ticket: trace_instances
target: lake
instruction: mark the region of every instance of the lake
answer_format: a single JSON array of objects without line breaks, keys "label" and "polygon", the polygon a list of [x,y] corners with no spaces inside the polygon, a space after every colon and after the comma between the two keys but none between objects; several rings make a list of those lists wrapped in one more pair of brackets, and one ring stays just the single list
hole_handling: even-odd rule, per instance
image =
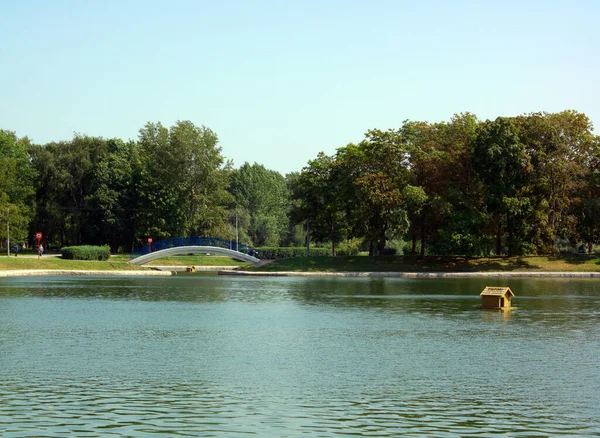
[{"label": "lake", "polygon": [[[9,278],[0,280],[0,435],[7,437],[40,436],[255,436],[280,437],[311,436],[600,436],[600,281],[591,279],[503,279],[267,278],[244,278],[200,275],[152,278],[89,278],[75,277]],[[517,311],[504,312],[481,310],[479,293],[486,286],[511,286]]]}]

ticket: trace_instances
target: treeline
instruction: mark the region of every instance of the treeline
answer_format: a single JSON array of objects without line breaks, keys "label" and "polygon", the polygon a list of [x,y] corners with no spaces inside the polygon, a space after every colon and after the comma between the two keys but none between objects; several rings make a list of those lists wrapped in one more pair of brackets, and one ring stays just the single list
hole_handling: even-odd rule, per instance
[{"label": "treeline", "polygon": [[[168,128],[159,123],[147,123],[139,132],[138,140],[125,142],[121,140],[77,135],[70,141],[54,142],[44,145],[34,145],[26,138],[19,138],[11,131],[0,131],[0,223],[8,223],[11,242],[33,242],[34,232],[42,232],[46,247],[57,248],[74,245],[95,245],[108,244],[113,252],[127,252],[146,243],[149,236],[158,241],[165,238],[187,236],[210,236],[235,239],[237,218],[239,240],[244,243],[276,246],[282,244],[288,233],[289,197],[285,177],[258,164],[245,164],[237,170],[222,155],[216,134],[208,128],[196,126],[188,121],[181,121]],[[7,238],[7,227],[3,225],[0,235],[5,245]]]},{"label": "treeline", "polygon": [[113,252],[126,252],[145,243],[148,237],[158,240],[173,237],[205,235],[235,240],[257,246],[303,246],[308,233],[313,244],[330,247],[334,255],[341,248],[345,254],[362,249],[372,254],[385,254],[399,249],[409,253],[466,255],[511,254],[544,254],[556,252],[558,241],[585,242],[590,250],[600,239],[600,141],[585,114],[569,111],[558,113],[537,113],[482,122],[470,113],[455,115],[449,122],[435,123],[405,121],[399,129],[369,131],[361,142],[342,147],[333,155],[320,154],[300,171],[284,176],[259,164],[246,163],[237,169],[223,157],[215,132],[183,120],[168,128],[159,123],[147,123],[139,132],[137,142],[77,135],[70,141],[36,145],[10,131],[0,130],[0,222],[6,223],[0,234],[6,243],[7,227],[12,242],[32,241],[33,232],[42,232],[47,247],[108,244]]},{"label": "treeline", "polygon": [[328,240],[334,244],[355,236],[368,242],[370,254],[385,254],[386,242],[394,238],[405,238],[410,242],[406,252],[425,254],[473,255],[504,254],[514,255],[555,253],[559,240],[588,243],[589,252],[600,237],[600,180],[598,170],[600,146],[599,137],[593,135],[590,120],[583,114],[573,111],[558,113],[537,113],[482,122],[470,113],[456,115],[447,123],[431,123],[407,121],[399,129],[369,131],[361,142],[340,148],[334,156],[321,154],[304,168],[294,189],[295,204],[292,213],[294,219],[310,218],[312,234],[317,240]]}]

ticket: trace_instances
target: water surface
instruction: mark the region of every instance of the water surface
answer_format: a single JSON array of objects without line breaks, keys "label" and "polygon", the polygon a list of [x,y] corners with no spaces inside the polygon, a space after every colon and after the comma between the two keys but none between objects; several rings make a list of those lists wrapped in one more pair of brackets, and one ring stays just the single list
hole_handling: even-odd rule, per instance
[{"label": "water surface", "polygon": [[[0,280],[0,435],[5,436],[207,436],[242,435],[273,436],[488,436],[600,436],[600,280],[371,279],[245,278],[206,276],[182,276],[163,278],[17,278]],[[481,311],[479,293],[486,286],[511,286],[516,312]]]}]

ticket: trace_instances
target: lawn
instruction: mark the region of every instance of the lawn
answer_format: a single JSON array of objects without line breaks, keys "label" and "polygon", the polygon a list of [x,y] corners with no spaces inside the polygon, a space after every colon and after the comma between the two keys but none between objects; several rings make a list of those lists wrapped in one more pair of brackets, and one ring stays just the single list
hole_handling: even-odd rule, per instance
[{"label": "lawn", "polygon": [[304,272],[466,272],[505,271],[600,272],[600,259],[599,255],[571,254],[558,256],[506,257],[484,257],[476,258],[454,257],[427,257],[423,259],[411,256],[404,257],[400,256],[373,257],[363,256],[334,257],[326,256],[302,257],[277,260],[259,268],[247,263],[234,260],[227,257],[201,255],[168,257],[147,264],[142,267],[130,264],[128,255],[111,256],[110,261],[90,261],[64,260],[59,257],[43,257],[39,260],[35,257],[9,257],[0,255],[0,270],[48,269],[81,270],[140,270],[151,266],[217,266],[240,267],[244,270],[270,272],[281,271]]},{"label": "lawn", "polygon": [[[225,256],[199,255],[183,255],[179,256],[175,256],[167,257],[147,263],[142,266],[225,266],[232,267],[241,266],[249,266],[249,264],[245,262],[235,260]],[[129,255],[117,255],[110,258],[111,261],[122,261],[126,263],[130,260]]]},{"label": "lawn", "polygon": [[15,258],[13,254],[11,257],[0,254],[0,270],[16,270],[39,269],[64,270],[142,270],[152,266],[222,266],[227,267],[248,266],[248,263],[242,262],[226,257],[200,255],[168,257],[151,262],[141,266],[129,264],[130,258],[128,255],[121,255],[111,256],[108,261],[93,261],[65,260],[59,257],[49,256],[44,256],[40,259],[32,255],[24,256],[21,254]]},{"label": "lawn", "polygon": [[144,268],[129,264],[122,260],[96,261],[64,260],[59,257],[43,257],[39,260],[34,257],[14,257],[0,256],[0,270],[31,270],[35,269],[54,270],[142,270]]},{"label": "lawn", "polygon": [[260,268],[248,267],[243,270],[270,272],[283,271],[308,272],[454,272],[509,271],[543,271],[589,272],[600,271],[600,258],[596,255],[572,254],[557,256],[507,257],[480,257],[476,258],[456,257],[437,257],[433,256],[422,258],[411,256],[404,257],[400,256],[371,257],[363,256],[333,257],[326,256],[314,257],[302,257],[277,260]]}]

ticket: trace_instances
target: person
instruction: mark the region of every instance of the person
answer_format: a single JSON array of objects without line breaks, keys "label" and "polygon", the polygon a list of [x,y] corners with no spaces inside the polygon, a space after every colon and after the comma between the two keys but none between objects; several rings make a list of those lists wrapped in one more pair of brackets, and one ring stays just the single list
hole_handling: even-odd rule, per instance
[{"label": "person", "polygon": [[13,248],[15,255],[15,257],[17,257],[19,249],[19,245],[18,244],[13,247]]},{"label": "person", "polygon": [[39,256],[41,257],[43,254],[44,248],[42,244],[40,242],[39,249]]}]

